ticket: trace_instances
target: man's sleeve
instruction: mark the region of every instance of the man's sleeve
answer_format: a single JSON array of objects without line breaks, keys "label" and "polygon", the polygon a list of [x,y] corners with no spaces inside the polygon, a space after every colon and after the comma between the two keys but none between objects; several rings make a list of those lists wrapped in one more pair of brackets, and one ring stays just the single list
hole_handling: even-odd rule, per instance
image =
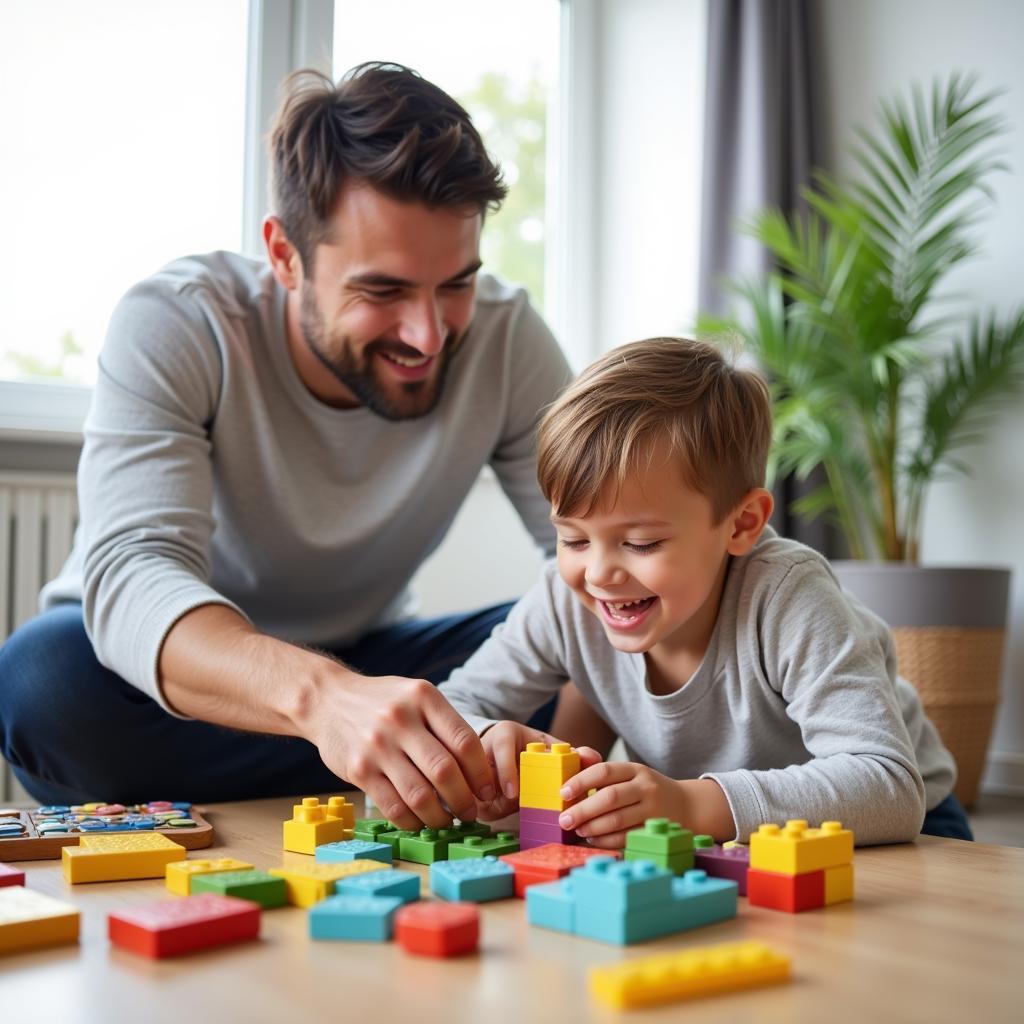
[{"label": "man's sleeve", "polygon": [[810,761],[780,769],[707,773],[724,789],[736,822],[738,836],[744,841],[761,823],[800,818],[815,822],[838,819],[854,831],[858,845],[910,841],[919,833],[924,814],[924,786],[896,692],[894,658],[884,625],[857,613],[834,579],[814,561],[794,565],[759,612],[759,649],[770,682],[785,702],[787,716],[799,726]]},{"label": "man's sleeve", "polygon": [[85,440],[78,476],[82,538],[84,543],[83,600],[85,626],[101,663],[161,703],[157,668],[160,648],[170,628],[183,614],[200,605],[215,603],[236,607],[209,586],[213,480],[210,434],[223,372],[212,329],[195,301],[148,281],[130,291],[115,309],[99,362],[99,374],[84,432]]},{"label": "man's sleeve", "polygon": [[555,534],[549,520],[550,507],[539,490],[536,475],[536,428],[545,410],[572,379],[573,374],[551,331],[528,302],[524,302],[512,326],[511,344],[507,348],[509,364],[506,368],[509,384],[506,421],[500,442],[489,462],[524,525],[547,558],[554,554]]},{"label": "man's sleeve", "polygon": [[505,622],[496,626],[490,637],[440,688],[441,692],[479,734],[498,720],[525,722],[556,693],[567,679],[564,641],[550,587],[552,567],[548,564],[539,580],[511,610]]}]

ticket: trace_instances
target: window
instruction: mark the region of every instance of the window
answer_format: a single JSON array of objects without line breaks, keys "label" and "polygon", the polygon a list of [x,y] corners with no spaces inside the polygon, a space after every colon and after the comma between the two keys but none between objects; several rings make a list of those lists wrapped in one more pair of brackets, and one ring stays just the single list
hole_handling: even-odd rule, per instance
[{"label": "window", "polygon": [[247,0],[106,0],[100,5],[71,0],[47,0],[39,4],[0,3],[0,121],[4,126],[5,157],[0,163],[0,192],[4,197],[8,244],[0,252],[0,281],[5,294],[0,356],[0,378],[90,383],[111,310],[126,289],[176,256],[218,248],[240,248],[242,233],[243,140],[245,120]]},{"label": "window", "polygon": [[490,216],[483,234],[482,254],[486,267],[512,283],[526,286],[537,309],[545,309],[545,206],[552,154],[547,144],[549,115],[557,85],[560,10],[557,0],[521,0],[513,6],[493,0],[447,0],[443,3],[424,3],[420,0],[336,0],[334,22],[334,77],[369,59],[407,64],[451,94],[469,111],[491,155],[501,163],[510,192],[500,212]]}]

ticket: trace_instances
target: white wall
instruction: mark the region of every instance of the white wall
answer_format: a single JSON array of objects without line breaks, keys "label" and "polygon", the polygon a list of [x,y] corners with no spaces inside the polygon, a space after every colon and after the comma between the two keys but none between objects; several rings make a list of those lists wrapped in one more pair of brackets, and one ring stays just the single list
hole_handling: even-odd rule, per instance
[{"label": "white wall", "polygon": [[[1024,5],[1013,0],[974,0],[969,4],[948,0],[818,0],[823,19],[828,122],[839,168],[849,168],[849,157],[841,152],[853,124],[870,121],[878,98],[957,70],[979,73],[983,86],[1006,90],[999,106],[1012,125],[1005,142],[1005,156],[1012,169],[993,180],[997,201],[995,213],[984,222],[979,234],[983,252],[950,279],[950,287],[978,308],[991,307],[1004,314],[1024,304],[1024,61],[1020,56],[1024,34]],[[1024,791],[1024,525],[1024,460],[1020,457],[1024,435],[1024,404],[1022,400],[999,424],[984,446],[970,451],[973,478],[938,484],[927,505],[922,557],[925,564],[997,564],[1014,569],[1009,639],[1003,679],[1003,692],[984,788]]]}]

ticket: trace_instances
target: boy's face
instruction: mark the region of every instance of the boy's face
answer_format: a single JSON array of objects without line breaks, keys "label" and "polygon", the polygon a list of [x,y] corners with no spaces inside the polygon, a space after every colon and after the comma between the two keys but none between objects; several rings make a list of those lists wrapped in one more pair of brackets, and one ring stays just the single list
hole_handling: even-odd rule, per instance
[{"label": "boy's face", "polygon": [[728,553],[744,553],[754,543],[748,538],[738,541],[736,516],[728,515],[719,525],[714,525],[710,500],[688,487],[664,446],[655,449],[649,464],[629,475],[614,503],[605,497],[588,517],[551,517],[559,535],[558,564],[561,577],[583,603],[601,622],[611,646],[626,653],[643,653],[657,647],[662,654],[702,657],[716,619]]}]

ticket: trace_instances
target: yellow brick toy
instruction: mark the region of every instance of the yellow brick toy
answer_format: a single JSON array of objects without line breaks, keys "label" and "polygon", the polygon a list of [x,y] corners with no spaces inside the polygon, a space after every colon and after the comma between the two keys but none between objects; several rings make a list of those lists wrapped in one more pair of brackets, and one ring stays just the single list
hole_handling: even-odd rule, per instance
[{"label": "yellow brick toy", "polygon": [[321,804],[317,797],[303,798],[301,805],[293,805],[293,819],[283,822],[283,846],[286,851],[314,855],[316,846],[327,843],[342,841],[352,835],[345,836],[352,826],[345,826],[346,816],[351,811],[354,826],[354,809],[350,804],[346,810],[344,797],[331,797],[327,805]]},{"label": "yellow brick toy", "polygon": [[214,860],[196,860],[171,862],[166,867],[166,888],[173,893],[184,896],[190,895],[192,878],[196,875],[201,874],[235,871],[252,870],[254,866],[250,863],[230,858],[223,858]]},{"label": "yellow brick toy", "polygon": [[750,835],[750,867],[755,870],[794,875],[850,864],[853,860],[854,838],[852,832],[843,828],[838,821],[824,821],[820,828],[808,828],[805,820],[789,820],[782,830],[777,824],[762,824],[756,833]]},{"label": "yellow brick toy", "polygon": [[790,975],[790,958],[759,942],[745,941],[690,949],[593,969],[590,973],[590,990],[595,997],[616,1008],[647,1006],[720,992],[738,990],[787,980]]},{"label": "yellow brick toy", "polygon": [[570,804],[560,796],[560,791],[565,782],[580,771],[581,764],[578,752],[566,743],[555,743],[548,748],[543,742],[528,743],[525,750],[520,753],[520,807],[562,811]]},{"label": "yellow brick toy", "polygon": [[824,869],[824,902],[826,906],[843,902],[852,901],[854,897],[854,872],[852,863]]},{"label": "yellow brick toy", "polygon": [[354,829],[355,815],[355,806],[343,796],[330,796],[324,808],[327,817],[341,820],[346,830]]},{"label": "yellow brick toy", "polygon": [[161,834],[152,832],[82,835],[78,846],[67,846],[62,849],[62,868],[65,879],[71,883],[110,881],[164,877],[167,864],[187,859],[187,850]]},{"label": "yellow brick toy", "polygon": [[286,882],[289,904],[307,909],[334,893],[335,882],[340,879],[371,872],[392,870],[391,865],[373,860],[356,860],[351,862],[329,863],[319,863],[313,862],[305,866],[293,868],[271,868],[269,874],[284,878]]},{"label": "yellow brick toy", "polygon": [[21,886],[0,886],[0,953],[78,942],[80,914],[74,906]]}]

